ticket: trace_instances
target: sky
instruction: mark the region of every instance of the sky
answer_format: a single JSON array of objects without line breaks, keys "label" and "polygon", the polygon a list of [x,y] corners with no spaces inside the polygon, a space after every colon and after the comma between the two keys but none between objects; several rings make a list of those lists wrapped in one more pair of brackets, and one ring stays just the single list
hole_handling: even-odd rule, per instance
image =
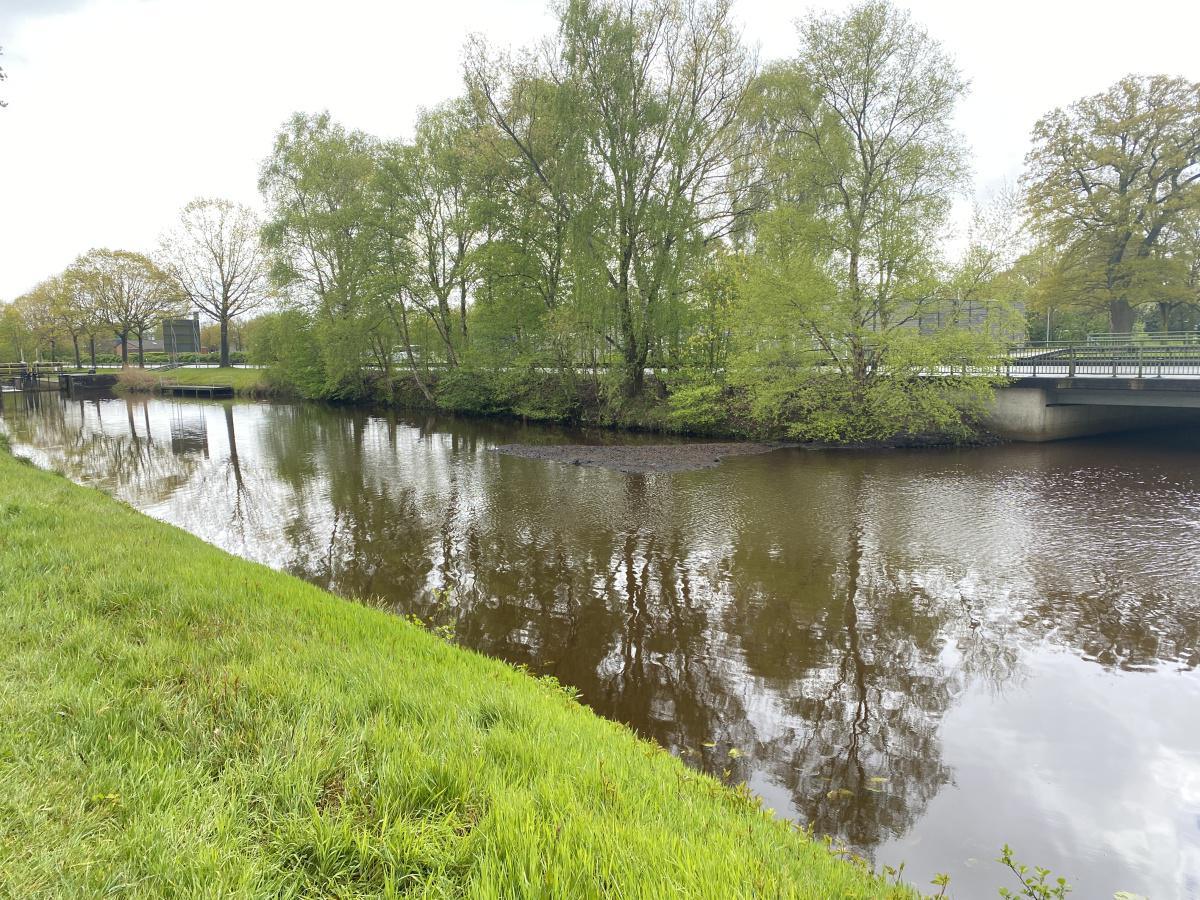
[{"label": "sky", "polygon": [[[279,126],[294,112],[328,110],[344,124],[386,137],[408,137],[417,112],[460,91],[463,40],[475,31],[499,47],[524,47],[552,30],[547,0],[324,0],[0,0],[0,64],[8,75],[0,90],[9,107],[0,110],[0,301],[13,299],[93,246],[151,251],[184,204],[196,196],[219,196],[258,206],[257,172]],[[1031,128],[1040,115],[1105,88],[1127,73],[1178,75],[1200,81],[1200,2],[1163,0],[1139,6],[1102,0],[1019,0],[987,5],[969,0],[900,0],[956,60],[973,85],[955,120],[973,151],[974,189],[981,197],[1019,176]],[[795,20],[810,9],[845,7],[840,1],[734,0],[746,39],[764,61],[791,56],[796,48]]]}]

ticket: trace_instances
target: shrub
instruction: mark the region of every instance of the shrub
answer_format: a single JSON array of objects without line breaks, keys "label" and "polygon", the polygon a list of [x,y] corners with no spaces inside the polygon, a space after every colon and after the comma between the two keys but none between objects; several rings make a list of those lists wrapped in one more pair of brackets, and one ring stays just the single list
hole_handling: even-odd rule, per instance
[{"label": "shrub", "polygon": [[125,391],[141,393],[148,393],[154,391],[160,380],[160,376],[148,370],[135,367],[130,367],[120,371],[117,376],[118,386]]}]

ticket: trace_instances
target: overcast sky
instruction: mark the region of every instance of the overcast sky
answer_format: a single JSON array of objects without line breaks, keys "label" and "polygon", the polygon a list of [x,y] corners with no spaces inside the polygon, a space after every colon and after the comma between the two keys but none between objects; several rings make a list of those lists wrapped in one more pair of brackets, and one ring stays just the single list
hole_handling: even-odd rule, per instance
[{"label": "overcast sky", "polygon": [[[0,63],[10,77],[0,88],[10,106],[0,111],[0,300],[11,299],[93,246],[149,250],[183,205],[197,195],[221,196],[257,205],[256,174],[276,129],[293,111],[329,109],[343,123],[387,137],[408,135],[417,109],[455,94],[460,88],[461,47],[468,32],[479,31],[499,45],[523,46],[549,31],[551,20],[545,0],[325,0],[0,0]],[[1018,176],[1032,124],[1042,113],[1107,86],[1128,72],[1172,74],[1200,81],[1200,1],[1129,2],[1021,0],[986,5],[968,0],[912,0],[913,15],[952,53],[973,84],[957,120],[973,151],[976,188],[982,193]],[[808,8],[841,5],[835,0],[812,3],[771,0],[738,0],[736,8],[747,38],[764,60],[791,55],[795,46],[794,20]]]}]

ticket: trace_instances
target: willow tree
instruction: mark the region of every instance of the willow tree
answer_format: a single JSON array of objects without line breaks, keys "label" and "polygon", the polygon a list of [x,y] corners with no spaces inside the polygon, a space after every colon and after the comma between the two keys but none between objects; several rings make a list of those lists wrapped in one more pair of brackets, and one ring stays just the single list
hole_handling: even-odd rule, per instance
[{"label": "willow tree", "polygon": [[229,329],[232,319],[258,309],[268,297],[267,268],[259,237],[260,225],[254,213],[247,208],[219,199],[198,198],[187,204],[181,212],[178,225],[163,237],[161,255],[163,266],[186,301],[213,319],[219,326],[220,367],[230,366]]},{"label": "willow tree", "polygon": [[418,118],[414,142],[403,150],[403,177],[394,182],[413,224],[410,233],[396,237],[406,241],[412,264],[406,289],[411,300],[432,323],[440,339],[447,363],[456,367],[468,342],[468,306],[474,279],[474,256],[483,228],[473,206],[471,177],[472,129],[464,103],[453,102],[423,113]]},{"label": "willow tree", "polygon": [[285,362],[292,378],[306,395],[355,398],[366,393],[365,364],[371,359],[371,331],[380,324],[370,285],[374,263],[368,227],[371,185],[376,173],[377,141],[364,133],[343,128],[326,113],[314,115],[295,114],[279,131],[272,152],[261,169],[259,187],[267,206],[267,219],[262,232],[263,243],[272,258],[271,277],[299,313],[308,332],[289,342],[289,347],[303,351],[301,359],[290,352]]},{"label": "willow tree", "polygon": [[922,323],[954,301],[947,265],[940,256],[940,236],[966,171],[964,148],[949,122],[968,86],[950,57],[908,14],[887,3],[870,2],[840,14],[812,14],[799,24],[800,50],[796,58],[766,72],[752,95],[768,161],[768,209],[757,217],[747,288],[747,332],[760,359],[743,370],[765,417],[795,416],[792,429],[803,436],[842,440],[889,437],[899,431],[956,429],[964,406],[977,406],[987,381],[919,378],[920,373],[986,357],[995,344],[988,331],[951,325],[923,334]]},{"label": "willow tree", "polygon": [[1180,222],[1200,208],[1200,84],[1160,75],[1151,77],[1128,76],[1105,91],[1049,113],[1036,124],[1025,177],[1030,215],[1042,238],[1057,250],[1059,259],[1055,274],[1057,289],[1080,304],[1099,305],[1108,311],[1111,332],[1130,333],[1138,306],[1162,301],[1166,254],[1160,252]]},{"label": "willow tree", "polygon": [[[496,126],[487,97],[478,91],[469,91],[476,118],[490,126],[475,129],[472,175],[475,186],[473,204],[483,229],[482,241],[475,255],[477,286],[472,316],[479,339],[473,347],[474,356],[506,366],[524,363],[539,368],[553,364],[570,381],[580,360],[569,307],[573,285],[570,248],[571,216],[547,185],[564,183],[559,166],[569,166],[577,157],[566,145],[573,133],[570,121],[552,110],[560,95],[555,86],[541,77],[535,66],[507,62],[509,78],[501,119],[514,131],[515,140]],[[520,147],[543,162],[542,178],[529,164]],[[498,80],[493,66],[485,85]],[[482,62],[476,52],[475,64]]]},{"label": "willow tree", "polygon": [[559,29],[534,61],[538,78],[554,88],[554,101],[544,105],[544,115],[560,117],[565,139],[557,146],[538,146],[524,138],[525,129],[512,119],[512,69],[487,64],[480,52],[468,64],[468,85],[569,220],[578,252],[574,270],[601,280],[607,323],[605,338],[619,355],[624,393],[634,397],[642,392],[648,360],[660,339],[664,319],[685,288],[682,275],[690,259],[725,232],[736,213],[729,201],[727,177],[731,160],[742,148],[741,102],[755,66],[733,25],[727,0],[632,0],[569,0],[558,7]]}]

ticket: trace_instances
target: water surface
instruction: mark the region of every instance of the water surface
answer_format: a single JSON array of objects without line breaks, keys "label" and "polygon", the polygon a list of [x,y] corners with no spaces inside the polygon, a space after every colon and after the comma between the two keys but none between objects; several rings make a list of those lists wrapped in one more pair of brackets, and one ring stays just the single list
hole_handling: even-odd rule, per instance
[{"label": "water surface", "polygon": [[1079,897],[1106,897],[1125,889],[1157,899],[1200,896],[1200,432],[1130,435],[1099,440],[952,451],[785,451],[728,460],[712,470],[642,476],[506,456],[491,449],[499,444],[617,439],[517,424],[380,414],[303,405],[120,399],[73,400],[43,395],[5,398],[2,422],[18,451],[224,548],[332,589],[454,628],[457,641],[576,685],[587,703],[721,778],[746,783],[779,813],[837,837],[882,865],[903,862],[918,885],[948,870],[956,897],[992,897],[1006,875],[993,860],[1005,841],[1025,860],[1069,877]]}]

